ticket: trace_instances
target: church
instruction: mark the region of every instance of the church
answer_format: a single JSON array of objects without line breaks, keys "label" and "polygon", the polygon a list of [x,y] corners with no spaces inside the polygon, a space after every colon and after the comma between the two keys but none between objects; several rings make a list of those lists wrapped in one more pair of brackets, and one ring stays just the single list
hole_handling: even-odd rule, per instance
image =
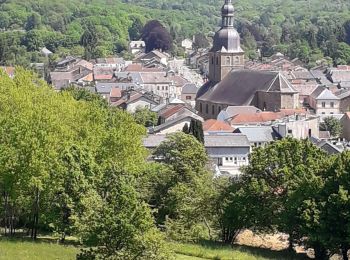
[{"label": "church", "polygon": [[205,119],[215,119],[220,112],[228,106],[254,106],[264,111],[277,111],[281,109],[294,109],[298,108],[298,103],[299,95],[286,78],[280,72],[264,71],[255,71],[245,69],[245,63],[244,52],[240,45],[240,38],[239,34],[234,27],[234,7],[231,0],[226,0],[221,10],[222,16],[222,24],[220,30],[216,32],[214,37],[213,46],[209,52],[209,79],[199,90],[196,97],[196,108],[200,115]]}]

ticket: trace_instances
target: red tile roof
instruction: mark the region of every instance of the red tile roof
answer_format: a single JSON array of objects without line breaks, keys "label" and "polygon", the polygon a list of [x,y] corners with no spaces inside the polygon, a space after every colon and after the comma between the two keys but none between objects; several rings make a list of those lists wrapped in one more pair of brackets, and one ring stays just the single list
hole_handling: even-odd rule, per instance
[{"label": "red tile roof", "polygon": [[127,66],[124,70],[124,71],[131,72],[163,72],[164,70],[160,68],[151,68],[143,67],[142,64],[136,63],[135,64],[131,64]]},{"label": "red tile roof", "polygon": [[226,123],[222,121],[220,121],[213,119],[209,119],[203,123],[203,129],[205,132],[212,131],[218,131],[233,132],[234,128],[229,125]]},{"label": "red tile roof", "polygon": [[116,97],[114,98],[118,98],[122,97],[122,94],[121,89],[117,88],[112,88],[110,93],[110,97],[112,98]]}]

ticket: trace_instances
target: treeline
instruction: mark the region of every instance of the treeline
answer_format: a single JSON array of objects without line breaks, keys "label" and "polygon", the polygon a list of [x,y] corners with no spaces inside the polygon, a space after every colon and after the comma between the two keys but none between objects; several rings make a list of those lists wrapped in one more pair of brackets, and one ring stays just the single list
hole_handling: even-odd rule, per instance
[{"label": "treeline", "polygon": [[[0,42],[0,65],[7,65],[19,64],[28,66],[30,62],[39,62],[44,60],[36,51],[45,46],[59,56],[72,55],[84,55],[86,50],[86,42],[82,37],[91,31],[93,24],[94,51],[91,56],[103,57],[118,53],[127,57],[126,51],[129,39],[138,39],[144,24],[148,21],[156,19],[165,25],[174,40],[173,54],[184,55],[180,45],[181,40],[200,32],[208,37],[220,24],[220,8],[224,1],[205,0],[192,2],[187,1],[177,2],[167,0],[143,1],[125,0],[121,2],[105,0],[82,1],[74,0],[69,2],[62,0],[57,1],[37,0],[22,1],[18,0],[4,0],[0,6]],[[311,66],[316,65],[316,61],[324,59],[324,63],[343,64],[350,62],[350,28],[349,1],[310,0],[306,1],[278,0],[248,1],[238,0],[234,3],[236,11],[236,25],[241,35],[248,58],[257,59],[256,48],[260,48],[264,57],[268,56],[275,52],[279,51],[293,58],[297,57]]]}]

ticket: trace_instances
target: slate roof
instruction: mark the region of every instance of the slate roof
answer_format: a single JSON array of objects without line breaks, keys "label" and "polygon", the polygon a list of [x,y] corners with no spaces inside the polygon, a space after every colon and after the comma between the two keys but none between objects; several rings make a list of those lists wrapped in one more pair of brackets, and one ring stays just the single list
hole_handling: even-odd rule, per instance
[{"label": "slate roof", "polygon": [[257,142],[271,142],[273,141],[281,138],[281,136],[273,130],[273,128],[269,126],[253,126],[251,127],[241,127],[237,128],[234,132],[236,133],[240,133],[247,136],[248,140],[252,143]]},{"label": "slate roof", "polygon": [[262,112],[262,111],[254,106],[228,106],[228,107],[220,112],[217,118],[219,120],[225,121],[226,120],[233,117],[234,116],[242,113],[249,114],[249,113],[254,114],[258,112]]},{"label": "slate roof", "polygon": [[334,100],[338,100],[339,98],[333,94],[330,90],[322,86],[318,86],[313,92],[311,95],[312,98],[319,100],[329,100],[327,99]]},{"label": "slate roof", "polygon": [[219,135],[205,135],[204,138],[205,141],[204,144],[206,148],[221,147],[250,147],[250,143],[248,139],[245,135],[239,134],[229,134],[221,135],[217,134]]},{"label": "slate roof", "polygon": [[197,86],[195,84],[191,83],[188,83],[184,85],[182,89],[182,94],[197,94],[198,90]]},{"label": "slate roof", "polygon": [[245,106],[250,105],[257,91],[263,91],[297,93],[297,92],[283,75],[278,72],[263,71],[245,70],[233,70],[220,82],[216,84],[212,82],[208,82],[201,87],[197,95],[197,99],[203,101],[208,101],[214,103],[218,103],[235,106]]},{"label": "slate roof", "polygon": [[165,135],[148,135],[147,137],[143,139],[143,145],[147,148],[155,148],[161,144],[161,143],[167,139],[167,136]]}]

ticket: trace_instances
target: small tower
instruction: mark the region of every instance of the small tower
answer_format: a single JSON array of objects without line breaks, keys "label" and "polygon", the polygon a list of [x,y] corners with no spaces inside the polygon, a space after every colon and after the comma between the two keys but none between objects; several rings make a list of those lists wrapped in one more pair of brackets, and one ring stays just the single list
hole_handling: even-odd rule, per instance
[{"label": "small tower", "polygon": [[221,29],[215,33],[214,39],[213,46],[209,53],[209,80],[215,82],[219,82],[233,69],[239,69],[244,67],[244,52],[240,46],[240,37],[238,33],[234,27],[234,8],[232,4],[232,0],[225,0],[225,4],[223,6],[221,10],[222,16],[222,22]]}]

